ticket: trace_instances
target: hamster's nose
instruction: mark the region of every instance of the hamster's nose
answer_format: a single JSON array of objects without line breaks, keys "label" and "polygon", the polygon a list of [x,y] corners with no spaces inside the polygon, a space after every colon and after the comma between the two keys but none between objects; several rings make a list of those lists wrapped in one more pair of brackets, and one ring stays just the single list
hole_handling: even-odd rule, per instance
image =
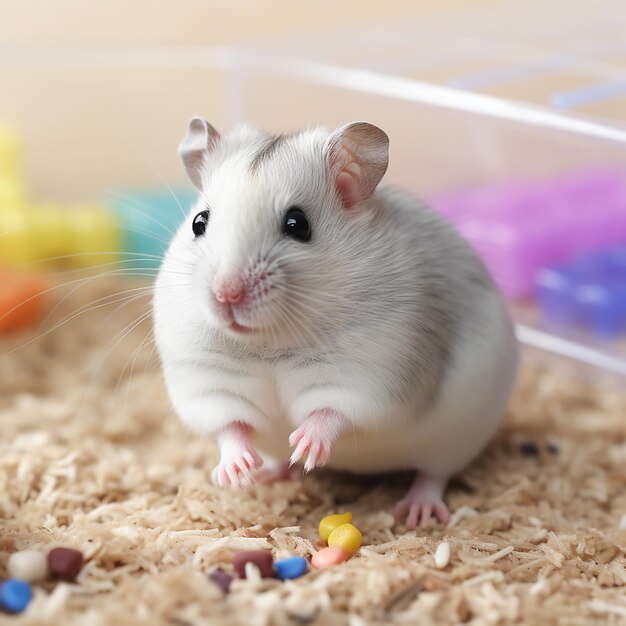
[{"label": "hamster's nose", "polygon": [[239,302],[245,297],[246,287],[243,281],[239,278],[235,277],[230,277],[232,278],[222,279],[214,285],[213,290],[216,300],[221,303],[226,303],[235,304]]}]

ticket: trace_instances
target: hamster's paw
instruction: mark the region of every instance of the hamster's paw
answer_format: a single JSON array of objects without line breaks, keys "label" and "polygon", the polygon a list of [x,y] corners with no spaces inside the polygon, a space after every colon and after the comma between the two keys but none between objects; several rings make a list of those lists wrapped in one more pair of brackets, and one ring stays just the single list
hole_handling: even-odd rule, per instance
[{"label": "hamster's paw", "polygon": [[325,465],[329,459],[332,446],[345,424],[345,419],[332,409],[323,409],[312,413],[308,419],[289,436],[289,445],[296,448],[290,458],[290,466],[295,464],[306,456],[304,467],[305,472],[310,472],[316,467]]},{"label": "hamster's paw", "polygon": [[241,487],[254,482],[253,471],[260,468],[263,464],[263,460],[253,447],[249,436],[252,428],[243,424],[232,424],[217,435],[217,439],[220,450],[220,462],[213,472],[212,477],[214,483],[221,487]]},{"label": "hamster's paw", "polygon": [[406,526],[410,530],[415,529],[418,525],[425,526],[433,516],[443,524],[447,524],[450,518],[449,510],[443,499],[443,495],[447,480],[433,477],[418,472],[416,479],[405,497],[396,504],[393,510],[394,517],[399,521],[404,518]]},{"label": "hamster's paw", "polygon": [[226,458],[222,457],[219,464],[213,471],[212,479],[214,483],[221,487],[243,487],[255,482],[253,471],[261,467],[263,461],[252,447],[237,452]]}]

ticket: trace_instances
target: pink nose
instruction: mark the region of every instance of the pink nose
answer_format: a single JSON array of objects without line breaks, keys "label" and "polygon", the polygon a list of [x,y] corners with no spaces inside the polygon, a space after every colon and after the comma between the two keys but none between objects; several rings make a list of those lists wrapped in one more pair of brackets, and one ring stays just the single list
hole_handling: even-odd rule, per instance
[{"label": "pink nose", "polygon": [[236,304],[244,298],[246,289],[242,280],[238,278],[231,278],[229,279],[223,280],[213,289],[215,297],[219,303],[225,303]]}]

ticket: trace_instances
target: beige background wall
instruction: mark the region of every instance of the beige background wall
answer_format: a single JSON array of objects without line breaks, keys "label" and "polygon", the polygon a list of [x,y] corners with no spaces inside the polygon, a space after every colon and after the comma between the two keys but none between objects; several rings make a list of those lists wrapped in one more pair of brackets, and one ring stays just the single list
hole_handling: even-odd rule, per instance
[{"label": "beige background wall", "polygon": [[[161,180],[183,181],[175,150],[188,116],[200,112],[220,126],[228,119],[223,107],[223,70],[216,66],[156,68],[144,65],[124,67],[124,60],[112,64],[106,51],[142,47],[149,51],[156,46],[219,46],[244,43],[281,34],[307,31],[453,10],[463,4],[463,0],[397,0],[390,2],[359,0],[322,1],[288,0],[247,1],[185,0],[97,0],[0,0],[0,121],[16,126],[24,138],[24,158],[29,187],[38,198],[91,198],[104,188],[134,184],[159,184]],[[85,53],[103,48],[100,63],[85,67]]]}]

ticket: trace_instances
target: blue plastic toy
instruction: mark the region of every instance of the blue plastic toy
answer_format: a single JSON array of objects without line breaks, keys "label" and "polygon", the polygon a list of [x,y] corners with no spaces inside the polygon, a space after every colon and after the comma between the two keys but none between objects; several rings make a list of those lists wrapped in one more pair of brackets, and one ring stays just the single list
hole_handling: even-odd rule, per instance
[{"label": "blue plastic toy", "polygon": [[9,579],[2,583],[0,587],[0,606],[6,611],[12,613],[19,613],[25,610],[32,598],[32,588],[26,581],[14,579]]},{"label": "blue plastic toy", "polygon": [[580,257],[569,264],[540,271],[537,278],[537,293],[540,309],[544,320],[550,324],[583,327],[590,331],[595,336],[602,339],[610,339],[626,330],[626,245],[593,253]]},{"label": "blue plastic toy", "polygon": [[106,202],[118,217],[122,234],[121,248],[127,255],[127,260],[124,264],[124,268],[154,268],[160,266],[160,261],[171,239],[197,197],[197,193],[191,190],[178,188],[171,190],[156,191],[152,190],[125,190],[107,194]]},{"label": "blue plastic toy", "polygon": [[275,571],[276,577],[281,580],[292,579],[298,578],[307,572],[308,565],[307,560],[300,556],[294,556],[274,562],[273,566]]}]

